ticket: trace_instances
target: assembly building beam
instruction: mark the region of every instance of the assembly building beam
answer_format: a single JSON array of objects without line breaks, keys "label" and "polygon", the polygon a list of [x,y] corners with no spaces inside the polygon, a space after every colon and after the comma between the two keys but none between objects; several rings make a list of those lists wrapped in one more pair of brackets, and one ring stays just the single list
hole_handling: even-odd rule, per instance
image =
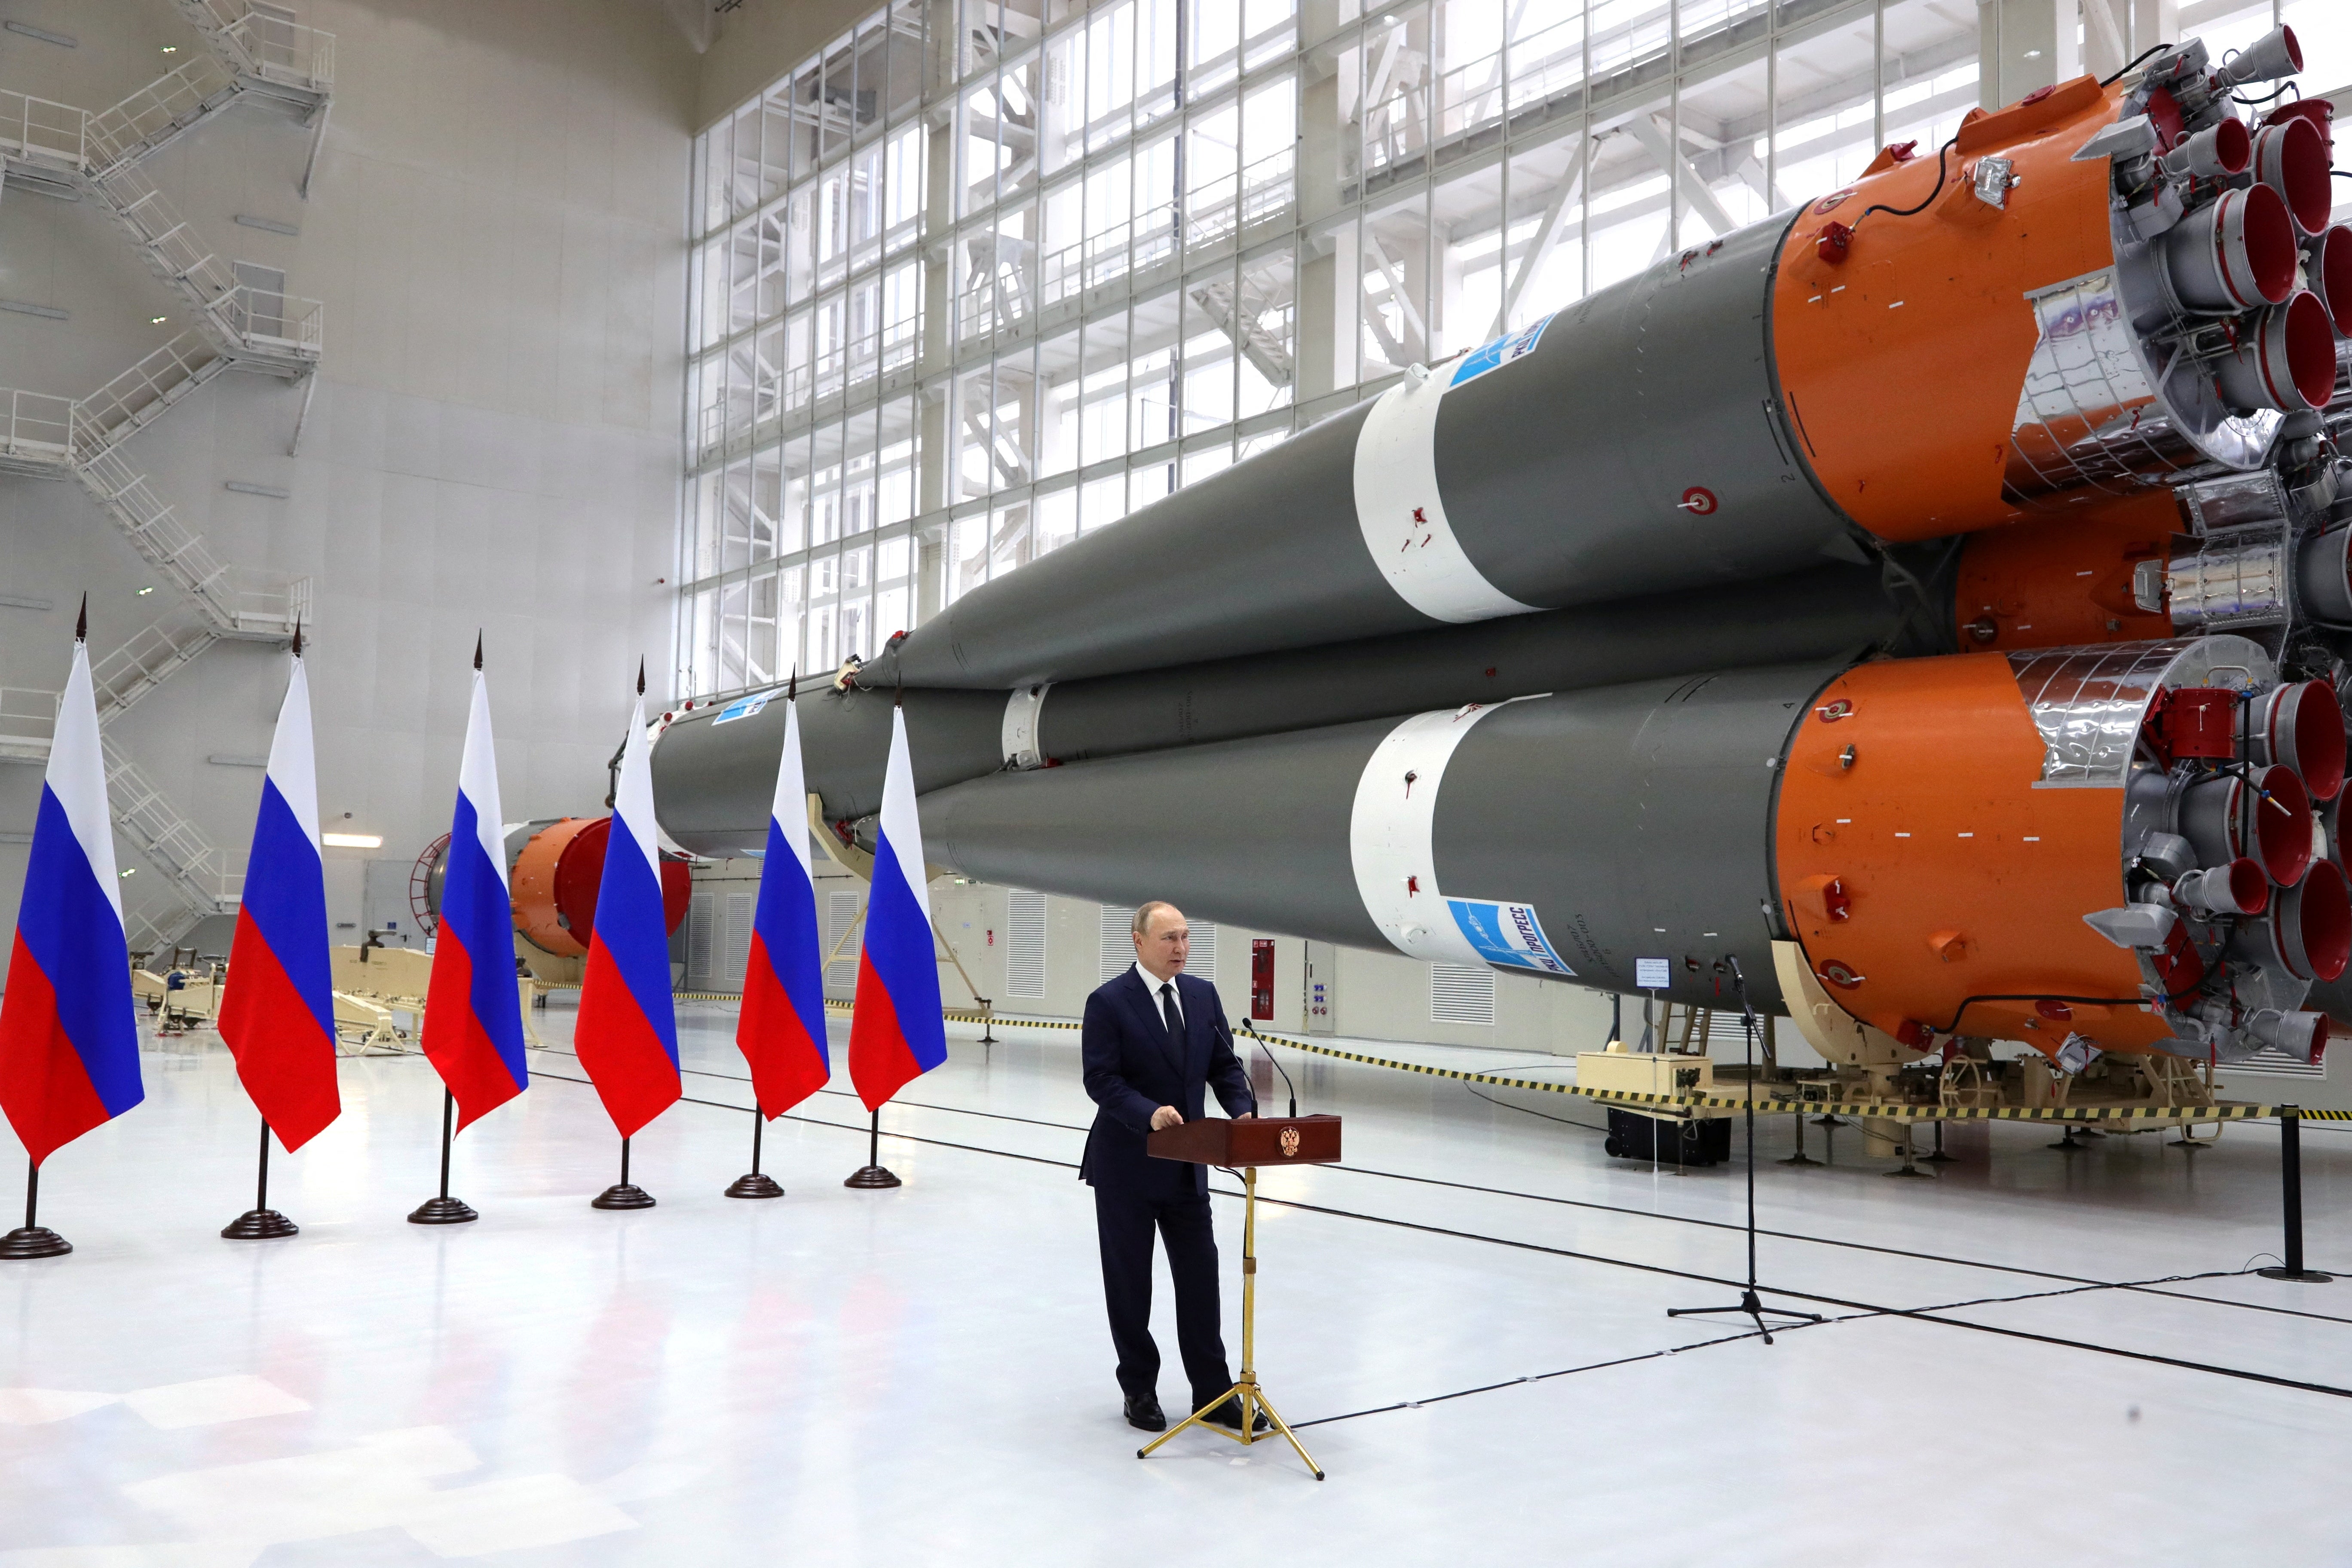
[{"label": "assembly building beam", "polygon": [[1580,157],[1556,189],[1541,216],[1536,236],[1511,278],[1489,337],[1499,337],[1508,330],[1508,323],[1528,282],[1539,273],[1561,235],[1570,210],[1575,205],[1584,180],[1586,161],[1580,147]]}]

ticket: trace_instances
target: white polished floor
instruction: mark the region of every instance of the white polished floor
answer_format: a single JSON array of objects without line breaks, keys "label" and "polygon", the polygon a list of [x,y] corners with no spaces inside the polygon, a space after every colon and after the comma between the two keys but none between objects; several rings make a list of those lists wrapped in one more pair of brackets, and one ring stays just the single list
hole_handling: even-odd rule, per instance
[{"label": "white polished floor", "polygon": [[[1975,1563],[2062,1551],[2083,1561],[2352,1563],[2352,1283],[2294,1286],[2242,1272],[2279,1243],[2275,1131],[2242,1126],[2195,1153],[2151,1133],[2061,1154],[2032,1126],[1956,1128],[1935,1181],[1890,1181],[1838,1133],[1827,1168],[1783,1168],[1790,1125],[1772,1118],[1759,1144],[1763,1278],[1780,1302],[1831,1315],[1768,1346],[1728,1320],[1668,1320],[1667,1307],[1730,1302],[1743,1265],[1738,1167],[1676,1176],[1604,1159],[1589,1106],[1291,1056],[1304,1108],[1348,1115],[1346,1166],[1270,1173],[1262,1228],[1261,1364],[1268,1391],[1331,1473],[1319,1486],[1282,1449],[1189,1434],[1146,1463],[1117,1408],[1086,1193],[1073,1172],[1086,1115],[1073,1033],[1015,1029],[987,1051],[960,1030],[950,1062],[885,1114],[884,1159],[908,1184],[885,1194],[841,1187],[866,1151],[856,1101],[829,1093],[769,1130],[766,1163],[790,1194],[763,1204],[719,1195],[747,1163],[751,1121],[728,1005],[684,1005],[690,1096],[636,1141],[635,1174],[660,1206],[611,1215],[586,1204],[615,1174],[616,1142],[568,1054],[541,1053],[535,1088],[460,1140],[455,1187],[484,1217],[449,1230],[402,1223],[435,1183],[438,1087],[420,1058],[348,1061],[343,1121],[276,1172],[272,1200],[304,1227],[294,1240],[233,1244],[215,1233],[249,1202],[255,1119],[211,1037],[165,1042],[146,1058],[148,1102],[51,1160],[41,1215],[78,1247],[68,1258],[0,1266],[0,1568],[211,1568],[486,1559],[516,1564],[1129,1563],[1235,1552],[1287,1564],[1463,1562],[1685,1564]],[[2304,1137],[2311,1261],[2352,1271],[2352,1134],[2315,1125]],[[1219,1205],[1236,1352],[1238,1201]],[[20,1201],[14,1169],[0,1172],[0,1213]],[[551,1043],[569,1039],[560,1006],[541,1022]]]}]

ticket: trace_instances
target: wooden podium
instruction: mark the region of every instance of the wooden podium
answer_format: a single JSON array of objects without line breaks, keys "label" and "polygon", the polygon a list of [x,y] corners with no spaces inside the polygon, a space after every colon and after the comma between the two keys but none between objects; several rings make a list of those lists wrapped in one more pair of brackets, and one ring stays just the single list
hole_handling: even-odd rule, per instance
[{"label": "wooden podium", "polygon": [[[1341,1119],[1327,1115],[1292,1118],[1202,1119],[1150,1133],[1146,1148],[1152,1157],[1232,1168],[1240,1172],[1244,1186],[1244,1273],[1241,1365],[1236,1384],[1137,1452],[1143,1458],[1189,1426],[1201,1426],[1248,1446],[1257,1440],[1254,1428],[1258,1414],[1291,1446],[1319,1482],[1326,1475],[1269,1402],[1258,1384],[1254,1359],[1255,1185],[1258,1167],[1337,1162],[1341,1156]],[[1205,1422],[1207,1415],[1229,1399],[1238,1402],[1242,1417],[1238,1432]]]}]

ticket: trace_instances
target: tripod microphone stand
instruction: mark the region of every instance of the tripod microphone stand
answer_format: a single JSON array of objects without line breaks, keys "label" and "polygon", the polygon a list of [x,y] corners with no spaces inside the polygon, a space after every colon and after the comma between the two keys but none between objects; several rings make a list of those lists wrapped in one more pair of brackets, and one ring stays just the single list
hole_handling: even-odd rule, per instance
[{"label": "tripod microphone stand", "polygon": [[1747,1268],[1746,1282],[1738,1303],[1722,1307],[1668,1310],[1669,1318],[1735,1314],[1750,1317],[1768,1346],[1774,1342],[1769,1318],[1783,1320],[1787,1322],[1817,1323],[1826,1320],[1821,1315],[1766,1307],[1760,1301],[1758,1286],[1754,1123],[1757,1081],[1754,1077],[1754,1050],[1759,1024],[1748,996],[1743,973],[1736,957],[1725,955],[1742,1012],[1745,1038],[1744,1059],[1747,1073],[1745,1110],[1746,1159],[1746,1223]]}]

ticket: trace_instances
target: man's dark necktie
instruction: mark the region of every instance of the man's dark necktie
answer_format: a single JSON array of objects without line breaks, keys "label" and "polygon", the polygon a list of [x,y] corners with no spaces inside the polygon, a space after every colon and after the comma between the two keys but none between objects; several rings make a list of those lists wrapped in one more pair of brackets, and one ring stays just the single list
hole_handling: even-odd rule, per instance
[{"label": "man's dark necktie", "polygon": [[1168,1031],[1171,1047],[1178,1049],[1180,1056],[1184,1037],[1184,1026],[1181,1014],[1176,1002],[1173,983],[1164,983],[1160,989],[1164,1019]]}]

